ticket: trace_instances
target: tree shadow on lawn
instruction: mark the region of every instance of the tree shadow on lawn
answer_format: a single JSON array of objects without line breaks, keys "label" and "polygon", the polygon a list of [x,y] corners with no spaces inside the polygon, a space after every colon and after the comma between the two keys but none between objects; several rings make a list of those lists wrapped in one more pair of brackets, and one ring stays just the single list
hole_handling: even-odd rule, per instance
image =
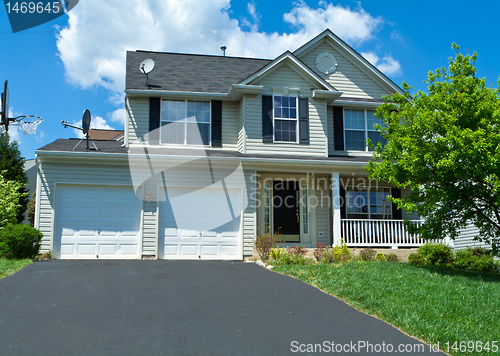
[{"label": "tree shadow on lawn", "polygon": [[486,282],[500,283],[500,273],[494,272],[482,272],[462,270],[456,269],[452,267],[446,266],[438,266],[434,265],[426,266],[415,266],[411,265],[415,268],[424,269],[430,272],[437,273],[442,275],[453,276],[458,276],[465,277],[471,280],[475,280],[479,281]]}]

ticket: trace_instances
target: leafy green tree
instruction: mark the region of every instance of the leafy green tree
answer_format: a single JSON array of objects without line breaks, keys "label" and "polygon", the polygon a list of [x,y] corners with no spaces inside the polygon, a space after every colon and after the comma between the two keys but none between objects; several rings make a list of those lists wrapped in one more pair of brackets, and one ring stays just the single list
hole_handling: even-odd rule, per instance
[{"label": "leafy green tree", "polygon": [[[8,133],[4,130],[0,130],[0,171],[7,180],[20,182],[21,186],[17,189],[19,193],[26,193],[27,191],[26,184],[28,183],[24,168],[24,159],[21,155],[18,145],[16,141],[10,142]],[[17,222],[21,224],[24,219],[24,214],[27,208],[29,197],[23,194],[19,199],[19,203],[21,206],[17,214]]]},{"label": "leafy green tree", "polygon": [[472,222],[481,231],[478,239],[492,245],[494,251],[498,253],[500,242],[500,105],[499,87],[488,86],[485,79],[477,78],[475,65],[477,54],[460,54],[458,45],[452,44],[457,55],[449,58],[449,67],[430,71],[426,80],[427,92],[417,91],[412,98],[410,94],[411,87],[403,82],[404,94],[395,94],[384,98],[384,103],[377,110],[377,116],[385,123],[378,128],[387,140],[386,146],[379,145],[374,148],[373,160],[367,168],[371,178],[389,182],[399,188],[409,188],[413,191],[409,197],[390,199],[400,208],[417,213],[425,219],[425,224],[418,230],[424,238],[456,237],[460,229]]},{"label": "leafy green tree", "polygon": [[16,181],[8,180],[3,176],[8,172],[3,170],[0,174],[0,228],[4,227],[8,224],[15,224],[18,222],[17,219],[18,213],[21,208],[21,206],[19,202],[21,197],[29,195],[27,192],[23,193],[19,191],[23,185]]}]

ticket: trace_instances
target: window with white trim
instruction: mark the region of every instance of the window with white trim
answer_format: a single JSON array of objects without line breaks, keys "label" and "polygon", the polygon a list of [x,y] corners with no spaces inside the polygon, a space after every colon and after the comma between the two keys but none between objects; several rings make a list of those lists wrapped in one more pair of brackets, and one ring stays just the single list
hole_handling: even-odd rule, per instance
[{"label": "window with white trim", "polygon": [[170,144],[197,145],[210,145],[211,139],[211,103],[208,101],[169,100],[162,100],[161,109],[161,143]]},{"label": "window with white trim", "polygon": [[298,132],[297,123],[297,109],[298,105],[297,101],[297,97],[280,96],[275,95],[273,98],[274,142],[297,142],[297,130]]},{"label": "window with white trim", "polygon": [[270,232],[271,228],[271,224],[270,213],[271,215],[270,206],[270,186],[267,182],[264,186],[264,215],[264,232],[266,233]]},{"label": "window with white trim", "polygon": [[303,185],[305,186],[302,186],[302,221],[303,233],[308,235],[309,231],[309,215],[308,194],[308,189],[307,185]]},{"label": "window with white trim", "polygon": [[367,144],[367,139],[369,138],[375,147],[380,141],[383,145],[387,142],[382,136],[374,127],[375,124],[379,124],[380,126],[384,126],[381,120],[376,117],[374,110],[344,108],[344,121],[345,149],[348,151],[371,151]]},{"label": "window with white trim", "polygon": [[387,200],[387,196],[391,194],[391,188],[384,188],[363,190],[355,188],[346,188],[346,215],[347,219],[392,219],[392,204]]}]

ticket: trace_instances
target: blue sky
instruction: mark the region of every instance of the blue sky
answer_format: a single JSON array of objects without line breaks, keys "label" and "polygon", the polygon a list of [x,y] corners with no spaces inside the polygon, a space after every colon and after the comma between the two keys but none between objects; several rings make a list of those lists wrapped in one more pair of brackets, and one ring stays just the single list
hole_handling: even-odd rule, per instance
[{"label": "blue sky", "polygon": [[70,13],[44,25],[13,34],[9,24],[5,8],[0,9],[0,35],[2,47],[0,58],[0,81],[8,79],[10,88],[10,108],[13,115],[30,114],[41,116],[45,121],[39,126],[38,135],[25,136],[12,126],[9,131],[14,139],[18,140],[24,158],[33,158],[36,149],[59,138],[77,137],[73,129],[64,129],[60,123],[63,120],[79,124],[84,109],[89,109],[93,115],[93,127],[123,129],[123,94],[125,51],[138,49],[190,53],[219,54],[221,45],[226,44],[228,56],[254,56],[262,58],[274,58],[287,49],[294,50],[328,27],[385,73],[397,84],[406,81],[416,90],[425,90],[424,80],[428,71],[447,64],[447,58],[455,54],[451,49],[452,42],[459,44],[463,53],[476,51],[479,55],[477,65],[479,77],[487,77],[488,82],[495,84],[500,73],[500,50],[495,42],[500,33],[497,25],[500,3],[493,1],[478,3],[442,0],[436,1],[311,1],[293,2],[289,1],[169,0],[165,1],[139,0],[86,0],[80,2]]}]

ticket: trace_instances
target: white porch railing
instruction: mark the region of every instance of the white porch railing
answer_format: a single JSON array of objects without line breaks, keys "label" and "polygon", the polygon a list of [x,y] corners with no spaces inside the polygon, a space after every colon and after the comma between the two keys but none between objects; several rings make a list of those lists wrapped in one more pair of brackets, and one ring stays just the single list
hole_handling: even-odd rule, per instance
[{"label": "white porch railing", "polygon": [[[341,219],[341,233],[345,244],[350,247],[363,246],[398,247],[417,247],[427,242],[416,234],[409,233],[404,225],[402,220],[380,220],[358,219]],[[424,222],[420,220],[411,220],[420,227]]]}]

